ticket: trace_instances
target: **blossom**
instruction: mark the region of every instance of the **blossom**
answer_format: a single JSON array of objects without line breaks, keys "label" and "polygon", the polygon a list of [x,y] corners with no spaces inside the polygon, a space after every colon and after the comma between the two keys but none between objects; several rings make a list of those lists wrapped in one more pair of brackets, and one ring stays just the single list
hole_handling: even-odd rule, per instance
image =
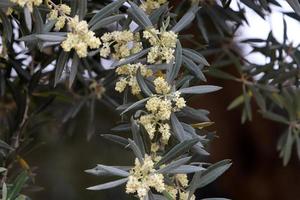
[{"label": "blossom", "polygon": [[83,20],[81,21],[80,22],[78,16],[73,17],[68,23],[69,28],[73,31],[67,34],[67,39],[62,42],[61,46],[63,50],[67,52],[71,51],[71,48],[75,50],[79,57],[85,57],[87,56],[88,48],[94,49],[99,48],[99,47],[101,43],[100,39],[96,37],[94,32],[88,30],[88,26],[87,22]]},{"label": "blossom", "polygon": [[185,188],[186,187],[188,186],[188,181],[187,174],[179,174],[175,175],[175,177],[181,185],[181,186]]},{"label": "blossom", "polygon": [[13,3],[15,3],[22,7],[26,7],[25,6],[30,10],[31,13],[33,10],[33,6],[38,6],[42,4],[43,2],[43,0],[9,0]]},{"label": "blossom", "polygon": [[152,64],[155,63],[160,63],[166,61],[164,62],[170,63],[174,58],[174,54],[178,35],[172,31],[160,31],[154,28],[150,28],[152,29],[145,30],[143,33],[143,38],[147,39],[149,42],[151,46],[150,50],[147,56],[147,61]]},{"label": "blossom", "polygon": [[154,81],[155,89],[158,94],[168,94],[170,91],[170,87],[168,83],[166,82],[164,78],[160,77],[156,78]]},{"label": "blossom", "polygon": [[138,69],[140,69],[141,75],[144,77],[148,77],[152,75],[152,71],[151,69],[147,69],[146,66],[140,63],[136,63],[138,64],[129,64],[121,66],[116,69],[116,73],[121,76],[119,80],[116,84],[115,90],[122,93],[127,85],[131,87],[131,91],[133,95],[139,94],[141,90],[137,81],[136,76]]},{"label": "blossom", "polygon": [[148,193],[150,189],[151,188],[155,189],[158,192],[163,192],[165,189],[164,178],[162,174],[158,174],[154,168],[154,163],[151,157],[147,155],[146,154],[143,163],[141,163],[137,158],[135,161],[135,167],[130,170],[130,174],[128,178],[128,181],[126,185],[126,193],[137,193],[138,197],[142,200],[143,200]]},{"label": "blossom", "polygon": [[150,13],[154,10],[159,8],[162,5],[168,1],[166,0],[147,0],[143,2],[142,3],[141,8],[148,13]]},{"label": "blossom", "polygon": [[[113,58],[118,60],[139,52],[142,50],[142,44],[140,41],[139,33],[135,34],[133,32],[128,30],[123,30],[125,31],[114,31],[110,33],[105,33],[101,38],[103,45],[100,50],[100,55],[105,58],[106,58],[111,55]],[[110,48],[112,47],[114,51],[113,52],[112,54]]]}]

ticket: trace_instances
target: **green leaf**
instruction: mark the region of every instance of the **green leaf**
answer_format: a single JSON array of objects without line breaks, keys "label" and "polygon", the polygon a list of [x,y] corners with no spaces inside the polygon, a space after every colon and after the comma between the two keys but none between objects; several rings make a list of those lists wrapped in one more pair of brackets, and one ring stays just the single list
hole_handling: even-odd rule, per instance
[{"label": "green leaf", "polygon": [[110,166],[101,165],[97,165],[97,169],[102,170],[104,170],[105,171],[107,175],[119,176],[124,177],[128,177],[129,175],[130,174],[126,171],[120,169],[116,167]]},{"label": "green leaf", "polygon": [[286,118],[282,116],[277,114],[270,111],[267,111],[262,113],[263,114],[263,118],[264,117],[271,120],[281,123],[285,124],[289,124],[289,122]]},{"label": "green leaf", "polygon": [[182,48],[181,44],[179,40],[177,40],[177,43],[175,53],[175,62],[174,66],[171,66],[173,67],[167,69],[167,81],[168,83],[172,83],[177,76],[180,70],[180,68],[182,64]]},{"label": "green leaf", "polygon": [[300,4],[298,0],[286,0],[297,14],[300,16]]},{"label": "green leaf", "polygon": [[131,7],[130,7],[127,12],[137,24],[144,28],[148,28],[152,26],[152,22],[151,21],[148,17],[146,13],[138,6],[134,3],[133,2],[129,2],[129,3]]},{"label": "green leaf", "polygon": [[112,69],[113,68],[117,67],[121,65],[125,65],[130,63],[135,62],[140,58],[145,55],[149,52],[150,48],[146,49],[145,49],[141,51],[140,52],[127,57],[119,61],[115,61],[112,65]]},{"label": "green leaf", "polygon": [[195,76],[200,80],[207,82],[205,81],[207,81],[204,75],[200,69],[204,67],[199,66],[193,62],[193,61],[188,58],[184,56],[183,58],[183,62],[186,68]]},{"label": "green leaf", "polygon": [[227,108],[227,110],[231,110],[237,107],[243,103],[244,101],[244,97],[245,96],[241,95],[237,97],[230,103],[230,104]]},{"label": "green leaf", "polygon": [[215,68],[217,67],[213,67],[209,68],[208,74],[211,76],[218,78],[230,80],[236,80],[236,78],[232,75],[223,71],[222,71],[218,69]]},{"label": "green leaf", "polygon": [[199,142],[199,139],[192,139],[190,140],[186,140],[178,144],[164,155],[161,159],[156,165],[157,166],[159,166],[169,162],[173,159],[185,153],[192,147],[197,143]]},{"label": "green leaf", "polygon": [[175,136],[179,141],[183,141],[185,138],[184,133],[185,135],[185,132],[181,124],[178,119],[174,113],[172,113],[171,116],[171,122],[173,133]]},{"label": "green leaf", "polygon": [[93,16],[91,20],[89,22],[89,27],[93,26],[95,24],[100,20],[101,20],[106,17],[110,15],[115,11],[119,9],[126,0],[119,0],[109,4],[103,8]]},{"label": "green leaf", "polygon": [[80,63],[80,59],[77,54],[74,54],[73,56],[72,63],[70,71],[69,82],[69,87],[71,87],[75,79],[78,69],[79,63]]},{"label": "green leaf", "polygon": [[125,147],[126,146],[129,144],[128,140],[122,137],[116,135],[108,134],[102,134],[101,136],[105,138],[106,139],[119,144]]},{"label": "green leaf", "polygon": [[7,194],[8,192],[6,183],[4,182],[2,186],[2,199],[0,200],[7,200]]},{"label": "green leaf", "polygon": [[55,81],[54,86],[56,86],[60,79],[63,71],[67,62],[69,58],[70,53],[69,52],[61,51],[61,52],[58,58],[56,66],[55,75]]},{"label": "green leaf", "polygon": [[133,119],[133,116],[131,119],[131,129],[133,137],[134,142],[135,142],[141,151],[142,155],[145,155],[146,151],[145,153],[145,148],[142,136],[141,135],[140,127],[139,126],[136,121],[136,120]]},{"label": "green leaf", "polygon": [[205,168],[197,166],[189,165],[181,165],[183,166],[179,166],[179,167],[168,172],[170,174],[188,174],[197,172],[202,171],[206,170],[205,169]]},{"label": "green leaf", "polygon": [[210,65],[203,55],[202,55],[198,52],[192,49],[190,49],[184,48],[183,50],[183,54],[187,57],[194,61],[194,62],[205,65],[206,66],[210,66]]},{"label": "green leaf", "polygon": [[12,185],[13,185],[11,189],[9,191],[7,198],[7,200],[15,200],[15,199],[19,194],[25,184],[29,178],[27,173],[28,172],[24,171],[20,173],[14,181]]},{"label": "green leaf", "polygon": [[32,20],[31,13],[28,7],[26,6],[24,6],[24,15],[26,26],[29,32],[33,31],[32,30]]},{"label": "green leaf", "polygon": [[123,178],[125,179],[121,179],[114,181],[103,184],[98,185],[91,187],[87,188],[87,190],[104,190],[112,188],[114,188],[123,184],[127,182],[128,180],[128,178]]},{"label": "green leaf", "polygon": [[0,10],[0,18],[3,25],[3,33],[5,33],[5,37],[10,43],[12,40],[12,34],[13,36],[12,32],[13,33],[11,21],[9,19],[1,9]]},{"label": "green leaf", "polygon": [[219,90],[222,89],[222,88],[218,86],[208,85],[202,85],[200,86],[196,86],[180,89],[179,92],[181,92],[183,94],[202,94],[214,92]]},{"label": "green leaf", "polygon": [[195,174],[190,185],[189,191],[190,190],[193,194],[196,189],[204,187],[214,181],[226,171],[229,169],[232,164],[230,160],[225,160],[218,162],[207,168],[204,172],[200,172]]},{"label": "green leaf", "polygon": [[129,145],[129,146],[132,150],[137,158],[139,159],[140,163],[143,163],[144,159],[144,155],[142,153],[140,149],[134,141],[130,139],[128,139]]},{"label": "green leaf", "polygon": [[148,96],[152,96],[153,94],[151,90],[150,90],[143,77],[141,74],[141,69],[139,68],[137,72],[137,76],[136,78],[139,85],[139,86],[145,95],[146,94]]},{"label": "green leaf", "polygon": [[193,21],[195,17],[195,15],[194,11],[190,11],[186,13],[178,22],[171,30],[176,33],[180,32],[182,30],[188,26]]},{"label": "green leaf", "polygon": [[139,106],[145,103],[149,98],[150,97],[146,98],[145,98],[136,102],[132,104],[123,111],[120,115],[122,115],[131,110],[134,109],[134,108]]},{"label": "green leaf", "polygon": [[87,0],[77,0],[78,5],[78,9],[77,13],[78,11],[79,20],[83,20],[87,12]]},{"label": "green leaf", "polygon": [[166,166],[158,170],[157,173],[163,173],[161,174],[168,173],[173,170],[185,164],[190,161],[191,157],[184,157],[186,158],[182,158],[172,162]]},{"label": "green leaf", "polygon": [[91,26],[90,30],[93,31],[97,30],[113,23],[121,20],[127,17],[126,16],[125,14],[117,14],[119,15],[115,15],[113,16],[107,17],[99,21],[92,26]]}]

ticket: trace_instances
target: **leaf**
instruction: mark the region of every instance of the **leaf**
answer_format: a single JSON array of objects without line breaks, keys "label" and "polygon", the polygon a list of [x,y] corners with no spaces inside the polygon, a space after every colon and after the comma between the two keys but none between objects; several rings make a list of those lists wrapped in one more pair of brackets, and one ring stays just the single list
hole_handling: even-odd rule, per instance
[{"label": "leaf", "polygon": [[241,95],[237,97],[230,103],[230,104],[227,108],[227,110],[231,110],[242,104],[244,101],[244,97],[245,96]]},{"label": "leaf", "polygon": [[[102,168],[101,166],[97,165],[97,166],[91,169],[85,170],[86,173],[97,176],[107,176],[112,175],[112,174]],[[116,168],[120,170],[124,171],[128,173],[127,171],[128,171],[133,167],[121,166],[112,166],[110,167]]]},{"label": "leaf", "polygon": [[210,66],[210,65],[206,59],[205,59],[203,55],[202,55],[198,52],[192,49],[190,49],[184,48],[183,50],[183,54],[187,57],[196,62],[200,64],[202,64],[206,66]]},{"label": "leaf", "polygon": [[146,94],[148,96],[152,96],[153,94],[151,90],[150,90],[143,77],[141,74],[141,69],[139,68],[137,72],[136,79],[137,77],[137,81],[139,85],[139,86],[145,95]]},{"label": "leaf", "polygon": [[186,13],[178,22],[171,30],[176,33],[180,32],[182,30],[187,26],[193,21],[195,17],[195,13],[192,11],[190,11]]},{"label": "leaf", "polygon": [[197,65],[191,60],[188,58],[184,56],[183,58],[183,62],[187,69],[195,76],[199,79],[206,82],[207,81],[204,75],[201,70],[202,67]]},{"label": "leaf", "polygon": [[2,199],[0,200],[7,200],[7,192],[8,194],[7,186],[5,182],[3,182],[2,189]]},{"label": "leaf", "polygon": [[[65,40],[66,38],[65,36],[52,34],[37,34],[33,35],[33,36],[44,41],[53,42],[61,42]],[[22,40],[22,38],[19,39]]]},{"label": "leaf", "polygon": [[300,4],[298,0],[286,0],[297,14],[300,16]]},{"label": "leaf", "polygon": [[61,51],[61,52],[58,58],[56,66],[55,75],[55,81],[54,86],[56,86],[60,79],[62,75],[62,73],[69,58],[70,53],[68,52]]},{"label": "leaf", "polygon": [[148,53],[150,49],[150,48],[146,49],[145,49],[141,51],[140,52],[127,57],[119,61],[115,61],[112,65],[112,68],[119,67],[117,66],[124,65],[130,63],[131,63],[137,60]]},{"label": "leaf", "polygon": [[121,179],[114,181],[103,184],[98,185],[91,187],[87,188],[87,190],[104,190],[116,187],[121,185],[127,182],[128,180],[128,178],[123,178],[125,179]]},{"label": "leaf", "polygon": [[[6,37],[5,38],[10,42],[12,41],[12,37],[13,33],[11,21],[9,19],[1,9],[0,10],[0,18],[3,25],[3,34],[4,32]],[[0,4],[1,6],[1,1]]]},{"label": "leaf", "polygon": [[104,137],[104,138],[119,144],[125,147],[125,146],[129,145],[129,144],[128,140],[122,137],[116,135],[108,134],[103,134],[100,136]]},{"label": "leaf", "polygon": [[286,124],[287,124],[288,126],[289,122],[286,118],[282,116],[277,114],[270,111],[267,111],[262,113],[263,114],[263,118],[264,117],[271,120],[281,123]]},{"label": "leaf", "polygon": [[179,40],[177,40],[177,43],[175,53],[175,62],[174,66],[170,67],[172,68],[167,69],[167,81],[168,83],[172,83],[177,76],[180,70],[180,68],[182,64],[182,48],[181,44]]},{"label": "leaf", "polygon": [[31,13],[28,7],[26,6],[24,6],[24,15],[26,26],[29,32],[33,31],[32,30],[32,20]]},{"label": "leaf", "polygon": [[38,8],[35,7],[33,11],[33,17],[35,25],[36,32],[38,33],[42,33],[44,24],[43,21],[41,14]]},{"label": "leaf", "polygon": [[127,11],[130,16],[131,16],[134,21],[142,27],[144,28],[148,28],[152,26],[152,22],[151,21],[143,10],[138,6],[134,3],[133,2],[129,2],[129,3],[131,7]]},{"label": "leaf", "polygon": [[196,189],[204,187],[214,181],[226,171],[227,171],[232,164],[230,160],[224,160],[217,163],[216,163],[209,167],[203,172],[196,173],[193,178],[191,182],[189,190],[190,190],[193,194]]},{"label": "leaf", "polygon": [[189,165],[183,165],[179,167],[170,171],[169,174],[188,174],[197,172],[202,171],[206,170],[205,169],[205,168],[197,166]]},{"label": "leaf", "polygon": [[181,124],[178,119],[174,113],[172,113],[171,116],[171,122],[173,133],[175,136],[179,141],[183,141],[185,138],[184,133],[185,135],[185,132]]},{"label": "leaf", "polygon": [[178,144],[165,154],[161,159],[156,165],[157,166],[159,166],[169,162],[173,159],[181,155],[186,152],[197,143],[199,142],[199,139],[192,139],[190,140],[186,140]]},{"label": "leaf", "polygon": [[12,185],[13,185],[12,187],[9,191],[7,198],[7,200],[15,200],[15,199],[19,194],[21,190],[29,178],[26,171],[22,171],[17,177],[14,181]]},{"label": "leaf", "polygon": [[103,8],[93,16],[91,20],[89,22],[89,27],[93,26],[95,24],[100,20],[101,20],[109,15],[111,15],[114,11],[119,9],[126,0],[118,0],[109,4]]},{"label": "leaf", "polygon": [[166,166],[158,170],[157,169],[157,173],[163,173],[161,174],[168,173],[173,170],[185,164],[190,161],[191,157],[184,157],[186,158],[182,158],[178,160],[172,162]]},{"label": "leaf", "polygon": [[78,9],[77,13],[78,11],[79,20],[83,20],[87,12],[87,0],[77,0],[78,5]]},{"label": "leaf", "polygon": [[218,69],[215,68],[217,67],[212,67],[210,68],[209,69],[208,74],[211,76],[218,78],[230,80],[236,80],[236,76],[235,78],[234,76],[230,74],[225,72]]},{"label": "leaf", "polygon": [[181,92],[183,94],[202,94],[214,92],[219,90],[222,89],[222,88],[218,86],[208,85],[203,85],[199,86],[195,86],[187,88],[180,89],[179,92]]},{"label": "leaf", "polygon": [[138,106],[140,106],[140,105],[145,103],[149,98],[150,97],[143,99],[136,102],[132,104],[123,111],[120,115],[122,115]]},{"label": "leaf", "polygon": [[3,148],[9,150],[13,150],[13,148],[5,142],[2,140],[0,140],[0,148]]},{"label": "leaf", "polygon": [[142,136],[141,137],[141,132],[138,124],[137,124],[136,120],[133,119],[133,116],[131,119],[131,129],[134,141],[137,145],[141,151],[142,155],[145,155],[145,148]]},{"label": "leaf", "polygon": [[91,26],[90,30],[93,31],[98,30],[100,28],[104,27],[108,25],[110,25],[115,22],[120,21],[122,19],[126,18],[126,15],[124,14],[119,14],[117,15],[112,16],[108,17],[107,17],[99,21],[92,26]]},{"label": "leaf", "polygon": [[151,24],[158,24],[159,21],[163,14],[168,11],[168,4],[165,4],[159,7],[159,8],[154,10],[150,15],[149,17],[151,22],[153,23]]},{"label": "leaf", "polygon": [[108,175],[112,175],[116,176],[127,177],[129,176],[129,173],[128,172],[117,168],[112,166],[98,165],[97,164],[97,169],[98,167],[101,171],[101,169],[107,172]]},{"label": "leaf", "polygon": [[141,151],[137,145],[133,140],[129,139],[128,138],[129,146],[133,151],[136,157],[139,159],[140,163],[143,163],[143,159],[144,157]]},{"label": "leaf", "polygon": [[73,56],[72,63],[70,71],[69,82],[69,87],[71,87],[75,79],[78,69],[79,63],[80,63],[80,59],[77,54],[74,54]]}]

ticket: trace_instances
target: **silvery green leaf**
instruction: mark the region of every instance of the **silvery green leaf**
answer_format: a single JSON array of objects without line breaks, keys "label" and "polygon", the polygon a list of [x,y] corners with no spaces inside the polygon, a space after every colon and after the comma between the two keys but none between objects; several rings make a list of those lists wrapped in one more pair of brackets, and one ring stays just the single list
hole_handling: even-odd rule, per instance
[{"label": "silvery green leaf", "polygon": [[30,12],[28,7],[26,6],[24,6],[24,15],[26,26],[30,33],[32,30],[32,21],[31,12]]},{"label": "silvery green leaf", "polygon": [[148,96],[152,96],[153,94],[151,90],[150,90],[143,77],[141,74],[141,69],[139,68],[137,72],[136,78],[139,85],[139,86],[145,95],[146,94]]},{"label": "silvery green leaf", "polygon": [[142,155],[145,155],[145,148],[142,136],[141,137],[141,133],[138,123],[137,125],[137,121],[133,119],[133,116],[131,119],[131,129],[133,137],[134,142],[135,142],[141,151]]},{"label": "silvery green leaf", "polygon": [[128,172],[112,166],[98,165],[97,164],[97,168],[101,170],[101,169],[105,171],[106,171],[107,174],[110,175],[125,177],[128,177],[129,175],[129,173]]},{"label": "silvery green leaf", "polygon": [[175,136],[179,141],[183,141],[185,138],[184,133],[185,135],[185,132],[181,124],[178,119],[174,113],[172,113],[171,116],[171,125],[173,132],[173,133]]},{"label": "silvery green leaf", "polygon": [[15,5],[14,3],[13,3],[9,0],[1,0],[0,3],[0,7],[2,8],[11,7]]},{"label": "silvery green leaf", "polygon": [[79,20],[83,20],[87,12],[87,0],[77,0],[78,7],[78,11],[76,12],[78,12]]},{"label": "silvery green leaf", "polygon": [[28,172],[24,171],[22,171],[16,178],[12,184],[12,187],[9,189],[7,197],[7,200],[13,200],[17,197],[27,181],[29,179]]},{"label": "silvery green leaf", "polygon": [[131,16],[134,21],[142,27],[144,28],[148,28],[152,26],[152,22],[151,21],[148,17],[146,13],[138,6],[134,3],[133,2],[129,2],[130,6],[131,6],[128,10],[128,14]]},{"label": "silvery green leaf", "polygon": [[150,97],[143,99],[136,102],[132,104],[123,111],[120,115],[122,115],[131,110],[138,107],[139,106],[145,103],[149,98]]},{"label": "silvery green leaf", "polygon": [[278,114],[274,113],[270,111],[267,111],[262,113],[263,114],[263,118],[264,117],[271,120],[281,123],[286,124],[287,124],[288,126],[289,122],[285,117]]},{"label": "silvery green leaf", "polygon": [[206,66],[210,66],[210,65],[203,55],[196,51],[192,49],[184,48],[183,50],[183,54],[187,57],[194,61],[194,62],[205,65]]},{"label": "silvery green leaf", "polygon": [[193,193],[196,189],[204,187],[214,181],[226,171],[227,171],[232,164],[230,160],[224,160],[214,164],[209,167],[203,172],[199,172],[195,174],[191,182],[189,190]]},{"label": "silvery green leaf", "polygon": [[125,65],[133,62],[140,58],[148,53],[150,49],[148,48],[149,49],[145,49],[141,51],[140,52],[127,57],[119,61],[115,61],[112,66],[112,68],[114,68],[121,65]]},{"label": "silvery green leaf", "polygon": [[300,4],[298,0],[287,0],[287,1],[296,13],[300,16]]},{"label": "silvery green leaf", "polygon": [[42,41],[56,42],[60,42],[65,40],[66,38],[66,37],[62,35],[48,34],[35,34],[34,36],[39,39],[44,40]]},{"label": "silvery green leaf", "polygon": [[8,192],[6,183],[4,182],[2,186],[2,199],[0,200],[7,200],[7,196]]},{"label": "silvery green leaf", "polygon": [[118,132],[130,131],[131,129],[131,125],[127,123],[128,124],[122,124],[118,125],[110,130]]},{"label": "silvery green leaf", "polygon": [[51,30],[54,26],[56,22],[56,20],[48,20],[44,26],[43,28],[43,32],[46,33],[50,31],[51,31]]},{"label": "silvery green leaf", "polygon": [[96,23],[92,26],[91,26],[90,30],[92,31],[99,30],[97,29],[102,28],[113,23],[121,20],[122,19],[126,18],[126,15],[124,14],[119,14],[117,15],[116,15],[104,18],[105,19],[102,19]]},{"label": "silvery green leaf", "polygon": [[207,170],[204,168],[199,166],[187,165],[184,165],[180,166],[168,172],[170,174],[188,174],[197,172]]},{"label": "silvery green leaf", "polygon": [[70,53],[69,52],[61,51],[60,55],[59,56],[56,64],[55,75],[55,81],[54,85],[56,86],[60,79],[63,71],[67,62],[69,58]]},{"label": "silvery green leaf", "polygon": [[168,11],[168,4],[165,4],[159,7],[159,8],[154,10],[149,17],[151,22],[153,23],[151,24],[156,24],[158,23],[160,18],[164,13]]},{"label": "silvery green leaf", "polygon": [[7,170],[6,168],[2,167],[0,167],[0,174]]},{"label": "silvery green leaf", "polygon": [[140,163],[143,163],[144,159],[144,157],[141,151],[137,145],[133,140],[129,139],[128,138],[129,146],[133,151],[136,157],[139,159]]},{"label": "silvery green leaf", "polygon": [[151,65],[147,65],[147,67],[155,71],[158,70],[167,70],[168,69],[170,65],[168,64],[162,63],[164,64],[157,64]]},{"label": "silvery green leaf", "polygon": [[74,54],[73,56],[72,63],[70,71],[69,82],[69,87],[71,87],[75,79],[78,69],[79,63],[80,63],[80,59],[77,54]]},{"label": "silvery green leaf", "polygon": [[103,190],[113,188],[121,185],[127,182],[128,180],[128,178],[123,178],[125,179],[121,179],[114,181],[103,184],[98,185],[91,187],[87,188],[87,190]]},{"label": "silvery green leaf", "polygon": [[195,109],[188,106],[187,106],[182,109],[182,113],[184,116],[192,118],[198,121],[210,121],[208,117],[207,118],[208,113],[204,110],[200,109]]},{"label": "silvery green leaf", "polygon": [[0,140],[0,148],[3,148],[9,150],[13,150],[13,148],[5,142],[2,140]]},{"label": "silvery green leaf", "polygon": [[223,198],[207,198],[203,199],[200,200],[229,200],[231,199]]},{"label": "silvery green leaf", "polygon": [[195,11],[190,10],[190,11],[187,12],[178,22],[171,30],[176,33],[180,32],[182,30],[188,26],[193,21],[195,17]]},{"label": "silvery green leaf", "polygon": [[208,34],[202,18],[199,12],[198,14],[197,12],[196,17],[197,21],[197,25],[203,37],[203,38],[207,44],[209,41]]},{"label": "silvery green leaf", "polygon": [[11,22],[4,12],[0,9],[0,18],[3,25],[3,30],[5,34],[6,37],[5,38],[10,42],[11,42],[13,34],[13,31]]},{"label": "silvery green leaf", "polygon": [[33,16],[35,27],[37,33],[42,33],[43,31],[43,27],[44,25],[42,17],[40,12],[38,8],[35,7],[33,11]]},{"label": "silvery green leaf", "polygon": [[110,15],[115,11],[119,9],[126,0],[118,0],[109,4],[103,8],[92,17],[92,18],[89,22],[89,27],[93,26],[95,24],[100,20],[101,20],[106,17]]},{"label": "silvery green leaf", "polygon": [[202,85],[200,86],[196,86],[180,89],[179,92],[181,92],[183,94],[202,94],[214,92],[219,90],[222,89],[222,88],[218,86],[208,85]]},{"label": "silvery green leaf", "polygon": [[126,146],[129,144],[127,139],[124,138],[116,135],[108,134],[103,134],[100,136],[104,137],[104,138],[119,144],[125,147]]},{"label": "silvery green leaf", "polygon": [[[83,172],[85,172],[92,175],[99,176],[107,176],[111,175],[108,171],[103,169],[103,168],[98,165],[97,166],[91,169],[86,170]],[[127,172],[128,171],[133,167],[129,166],[112,166],[110,167],[116,168],[123,171]]]},{"label": "silvery green leaf", "polygon": [[204,75],[200,69],[204,67],[199,66],[191,60],[189,60],[191,59],[184,56],[183,57],[183,62],[186,68],[197,78],[205,82],[207,81]]},{"label": "silvery green leaf", "polygon": [[175,62],[174,66],[170,66],[172,67],[167,70],[167,81],[168,83],[172,83],[173,81],[177,76],[180,70],[180,68],[182,64],[182,48],[181,44],[179,40],[177,40],[177,43],[175,53]]},{"label": "silvery green leaf", "polygon": [[178,157],[184,153],[185,153],[193,146],[200,141],[197,139],[192,139],[190,140],[186,140],[178,144],[165,154],[161,159],[156,165],[156,166],[160,166],[161,165],[169,162],[173,159]]},{"label": "silvery green leaf", "polygon": [[163,173],[161,174],[168,173],[173,170],[185,164],[190,161],[191,157],[184,157],[186,158],[182,158],[172,162],[166,166],[158,170],[157,169],[157,173]]}]

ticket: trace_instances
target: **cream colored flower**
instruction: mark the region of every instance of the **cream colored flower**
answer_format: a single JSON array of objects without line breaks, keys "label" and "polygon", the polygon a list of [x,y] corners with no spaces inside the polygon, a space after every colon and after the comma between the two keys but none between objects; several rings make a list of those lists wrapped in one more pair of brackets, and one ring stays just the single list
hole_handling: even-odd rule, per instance
[{"label": "cream colored flower", "polygon": [[154,81],[155,89],[158,94],[168,94],[170,91],[170,87],[168,83],[166,82],[164,78],[160,77],[156,78]]},{"label": "cream colored flower", "polygon": [[130,174],[128,178],[128,181],[126,185],[126,193],[137,193],[138,197],[142,200],[145,198],[151,188],[155,189],[158,192],[163,192],[165,189],[164,178],[162,174],[158,174],[154,168],[154,163],[151,157],[147,155],[146,155],[144,159],[144,162],[142,164],[137,158],[135,161],[135,166],[134,168],[130,170]]},{"label": "cream colored flower", "polygon": [[162,5],[168,1],[166,0],[147,0],[143,2],[142,3],[141,8],[149,14],[154,10],[159,8]]},{"label": "cream colored flower", "polygon": [[184,188],[188,186],[188,181],[187,174],[179,174],[175,175],[175,178],[178,180],[182,187],[184,187]]},{"label": "cream colored flower", "polygon": [[73,31],[67,34],[67,39],[62,42],[61,47],[62,47],[64,51],[68,52],[72,49],[76,49],[75,50],[79,57],[86,57],[88,52],[88,48],[94,49],[99,48],[99,47],[101,43],[100,39],[96,37],[94,32],[88,30],[88,25],[86,21],[79,21],[79,20],[78,16],[73,17],[68,23],[69,28]]},{"label": "cream colored flower", "polygon": [[140,63],[136,63],[138,64],[129,64],[121,66],[116,69],[116,73],[121,76],[120,80],[116,83],[116,91],[121,92],[123,92],[125,88],[127,85],[130,86],[132,94],[136,95],[140,93],[142,91],[141,90],[137,81],[136,76],[138,69],[140,69],[142,77],[148,77],[152,75],[152,70],[146,68],[146,66]]},{"label": "cream colored flower", "polygon": [[145,30],[143,33],[143,37],[148,40],[151,45],[151,47],[147,57],[147,61],[152,64],[155,63],[160,63],[165,62],[170,63],[174,58],[174,54],[176,46],[177,38],[177,34],[171,31],[160,31],[154,28],[150,28],[152,29]]},{"label": "cream colored flower", "polygon": [[13,3],[15,3],[22,7],[23,7],[27,6],[31,13],[33,11],[33,7],[36,6],[38,6],[42,4],[43,2],[43,0],[9,0]]}]

